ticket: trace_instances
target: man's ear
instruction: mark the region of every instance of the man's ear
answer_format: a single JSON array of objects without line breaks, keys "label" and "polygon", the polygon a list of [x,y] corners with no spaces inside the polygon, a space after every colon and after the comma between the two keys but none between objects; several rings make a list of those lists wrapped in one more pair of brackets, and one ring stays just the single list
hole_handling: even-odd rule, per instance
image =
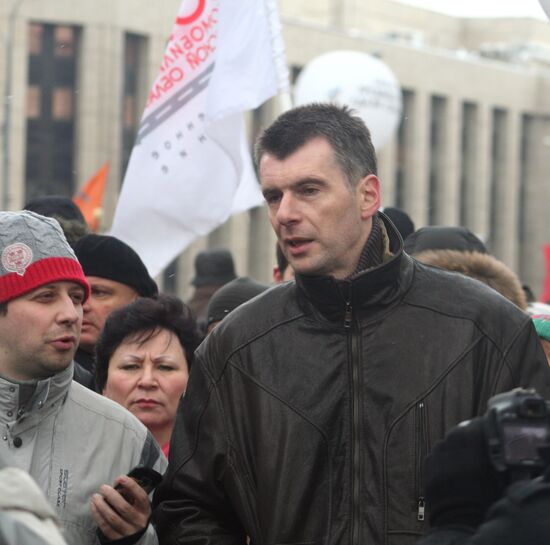
[{"label": "man's ear", "polygon": [[274,282],[277,283],[281,283],[283,280],[282,276],[281,271],[278,265],[275,265],[273,268],[272,274]]},{"label": "man's ear", "polygon": [[377,176],[371,173],[360,180],[357,188],[360,205],[361,215],[362,219],[369,219],[377,212],[381,204],[381,199],[380,182]]}]

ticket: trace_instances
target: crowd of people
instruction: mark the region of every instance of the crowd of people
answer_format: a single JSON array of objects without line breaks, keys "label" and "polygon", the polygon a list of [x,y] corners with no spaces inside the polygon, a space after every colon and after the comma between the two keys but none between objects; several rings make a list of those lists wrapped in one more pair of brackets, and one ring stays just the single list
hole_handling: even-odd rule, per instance
[{"label": "crowd of people", "polygon": [[[514,272],[489,253],[483,242],[463,226],[427,226],[417,230],[404,211],[381,207],[382,191],[374,148],[366,125],[345,107],[317,103],[283,113],[258,139],[255,158],[270,221],[277,238],[272,287],[238,274],[227,249],[207,250],[196,255],[193,293],[187,302],[160,292],[135,250],[112,236],[88,233],[80,211],[65,197],[36,198],[21,211],[0,213],[0,543],[61,544],[309,544],[368,543],[381,545],[507,543],[523,526],[550,539],[549,524],[533,515],[550,506],[550,470],[537,481],[497,487],[490,464],[484,457],[484,430],[471,424],[467,435],[457,424],[483,416],[493,395],[526,386],[550,399],[550,307],[535,301]],[[151,484],[159,474],[163,479],[153,493]]]}]

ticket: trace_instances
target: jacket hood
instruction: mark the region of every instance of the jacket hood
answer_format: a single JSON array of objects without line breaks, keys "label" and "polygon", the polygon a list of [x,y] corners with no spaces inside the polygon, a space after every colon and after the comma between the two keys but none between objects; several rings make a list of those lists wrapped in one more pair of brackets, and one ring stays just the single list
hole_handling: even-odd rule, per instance
[{"label": "jacket hood", "polygon": [[427,250],[414,255],[415,259],[425,264],[460,273],[478,280],[491,287],[523,310],[527,310],[527,300],[518,277],[511,269],[492,255],[475,251],[441,250]]}]

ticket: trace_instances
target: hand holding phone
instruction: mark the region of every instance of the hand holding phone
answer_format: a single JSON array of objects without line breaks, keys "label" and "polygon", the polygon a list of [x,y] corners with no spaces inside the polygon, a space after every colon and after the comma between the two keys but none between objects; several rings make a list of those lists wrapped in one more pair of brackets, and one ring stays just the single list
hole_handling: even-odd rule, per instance
[{"label": "hand holding phone", "polygon": [[91,501],[91,513],[99,528],[105,537],[111,540],[120,539],[137,533],[144,530],[148,525],[151,514],[151,507],[148,495],[162,480],[161,474],[147,467],[136,467],[128,474],[117,478],[113,487],[106,485],[101,486],[98,493],[93,495]]},{"label": "hand holding phone", "polygon": [[[150,494],[162,480],[162,475],[154,469],[147,467],[135,467],[126,475],[138,483],[142,489],[143,488],[147,494]],[[129,503],[133,504],[133,498],[128,498],[125,494],[125,487],[120,483],[114,487]]]}]

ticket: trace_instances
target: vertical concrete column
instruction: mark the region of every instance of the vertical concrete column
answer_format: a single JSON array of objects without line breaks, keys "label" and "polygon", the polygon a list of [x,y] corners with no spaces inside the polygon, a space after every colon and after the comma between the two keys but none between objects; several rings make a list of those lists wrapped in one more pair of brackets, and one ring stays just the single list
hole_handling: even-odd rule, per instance
[{"label": "vertical concrete column", "polygon": [[248,274],[259,281],[270,283],[272,280],[272,269],[276,262],[276,238],[268,218],[267,207],[263,206],[254,209],[250,211],[250,229],[248,253]]},{"label": "vertical concrete column", "polygon": [[485,104],[479,104],[477,115],[476,145],[477,151],[473,169],[475,176],[466,194],[466,226],[478,236],[485,240],[489,232],[489,224],[491,164],[492,120],[491,108]]},{"label": "vertical concrete column", "polygon": [[377,153],[378,165],[378,176],[381,182],[382,202],[384,206],[390,206],[395,202],[396,174],[397,134]]},{"label": "vertical concrete column", "polygon": [[448,97],[446,101],[445,116],[442,121],[443,127],[443,149],[442,156],[438,158],[439,168],[437,198],[435,202],[435,211],[436,223],[440,225],[455,225],[459,223],[460,201],[459,197],[460,191],[460,152],[462,123],[461,122],[461,103],[453,97]]},{"label": "vertical concrete column", "polygon": [[[2,15],[2,32],[0,32],[0,105],[0,156],[1,166],[0,170],[1,210],[16,210],[21,208],[25,201],[25,162],[27,111],[26,112],[27,99],[28,57],[27,55],[28,47],[27,41],[29,21],[25,4],[17,4],[12,0],[5,5]],[[10,17],[13,9],[15,16],[13,29],[8,33],[7,25],[11,23]],[[7,121],[7,134],[3,132]],[[5,97],[4,92],[9,93]],[[8,37],[10,42],[6,43]]]},{"label": "vertical concrete column", "polygon": [[105,199],[107,207],[104,211],[103,225],[108,227],[111,221],[119,189],[119,181],[121,177],[122,89],[124,66],[124,34],[117,26],[94,24],[86,27],[81,35],[77,90],[78,94],[77,107],[79,113],[77,129],[77,155],[76,159],[78,184],[80,188],[108,159],[110,167]]},{"label": "vertical concrete column", "polygon": [[429,93],[422,90],[415,92],[405,130],[411,131],[411,138],[405,139],[409,145],[405,146],[406,152],[405,162],[404,201],[404,207],[408,212],[417,228],[426,225],[428,214],[428,193],[429,161],[430,97]]},{"label": "vertical concrete column", "polygon": [[543,253],[543,245],[549,243],[548,233],[550,232],[550,216],[548,212],[548,204],[550,200],[550,187],[548,183],[548,177],[550,170],[550,155],[549,151],[550,135],[550,117],[542,116],[535,117],[528,116],[523,124],[525,142],[522,157],[521,177],[523,198],[521,202],[523,209],[520,213],[523,220],[522,237],[520,249],[521,255],[519,266],[522,281],[528,284],[538,294],[541,289],[545,274],[545,265]]}]

